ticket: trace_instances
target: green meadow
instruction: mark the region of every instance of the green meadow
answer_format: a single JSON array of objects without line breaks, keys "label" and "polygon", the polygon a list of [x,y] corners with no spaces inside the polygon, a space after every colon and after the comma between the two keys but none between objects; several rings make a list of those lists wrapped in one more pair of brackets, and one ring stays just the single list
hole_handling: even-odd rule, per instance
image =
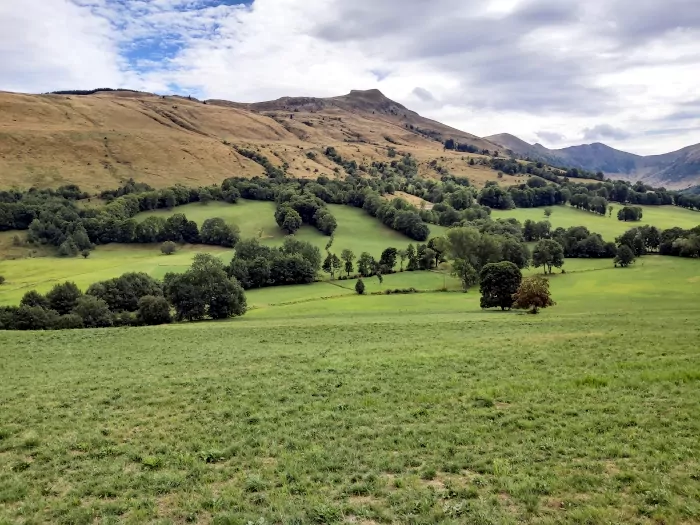
[{"label": "green meadow", "polygon": [[[478,293],[445,292],[361,296],[351,293],[352,281],[251,291],[247,295],[252,308],[244,317],[225,322],[189,323],[159,327],[49,332],[3,332],[1,337],[0,398],[0,523],[404,524],[613,524],[700,523],[700,324],[700,265],[696,260],[648,256],[626,269],[612,268],[608,261],[566,261],[567,273],[550,276],[556,306],[538,315],[480,310]],[[369,292],[401,287],[457,289],[457,283],[436,272],[405,273],[366,280]]]},{"label": "green meadow", "polygon": [[[227,265],[233,255],[232,250],[214,246],[182,246],[176,254],[169,256],[162,255],[158,245],[111,244],[97,247],[88,259],[51,257],[19,258],[12,260],[0,260],[0,275],[4,275],[7,281],[0,289],[0,305],[18,304],[24,294],[33,288],[42,293],[49,291],[56,283],[72,279],[83,291],[92,283],[116,277],[128,272],[144,272],[159,279],[169,272],[181,272],[187,269],[196,253],[203,251],[218,255]],[[172,210],[163,210],[137,215],[136,220],[142,220],[150,215],[169,216],[175,213],[182,213],[200,225],[208,218],[221,217],[227,221],[238,225],[244,238],[255,237],[270,245],[280,245],[285,236],[274,221],[274,203],[242,200],[238,204],[214,203],[205,206],[198,203],[178,207]],[[413,241],[407,237],[387,227],[360,209],[338,205],[329,205],[338,222],[332,252],[339,254],[346,248],[353,250],[357,258],[365,250],[377,258],[386,247],[404,248]],[[323,251],[329,239],[312,227],[304,226],[297,232],[296,237],[312,243]],[[10,249],[10,238],[17,232],[3,232],[4,249]],[[437,226],[431,226],[431,235],[439,235],[447,229]]]},{"label": "green meadow", "polygon": [[535,221],[549,220],[554,228],[560,227],[567,228],[574,226],[586,226],[590,231],[601,234],[606,241],[612,241],[629,229],[637,226],[652,225],[660,229],[667,229],[675,227],[690,229],[700,225],[700,212],[673,206],[640,206],[643,210],[643,220],[636,222],[626,222],[617,220],[617,211],[622,207],[616,203],[612,216],[602,216],[566,205],[552,207],[553,213],[549,219],[545,217],[543,208],[521,208],[510,210],[493,210],[491,215],[493,219],[506,218],[515,218],[522,223],[529,219]]}]

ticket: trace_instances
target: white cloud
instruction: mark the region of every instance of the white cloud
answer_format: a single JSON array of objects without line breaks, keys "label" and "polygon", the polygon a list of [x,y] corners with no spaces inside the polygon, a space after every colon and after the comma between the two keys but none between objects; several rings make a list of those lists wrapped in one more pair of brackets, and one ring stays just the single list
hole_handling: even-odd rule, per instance
[{"label": "white cloud", "polygon": [[[27,91],[115,86],[166,92],[173,87],[198,96],[245,101],[265,100],[287,95],[334,96],[356,89],[379,88],[388,96],[432,118],[482,136],[508,131],[534,144],[545,130],[554,148],[599,138],[612,146],[644,154],[665,152],[700,141],[700,120],[684,104],[697,98],[693,74],[700,66],[696,43],[700,37],[700,3],[693,0],[668,0],[665,5],[649,0],[594,0],[584,3],[573,0],[436,0],[428,6],[424,0],[256,0],[252,7],[202,0],[27,0],[0,2],[0,89]],[[125,52],[168,43],[168,57],[156,62],[150,57],[125,63]],[[635,17],[626,16],[634,8]]]}]

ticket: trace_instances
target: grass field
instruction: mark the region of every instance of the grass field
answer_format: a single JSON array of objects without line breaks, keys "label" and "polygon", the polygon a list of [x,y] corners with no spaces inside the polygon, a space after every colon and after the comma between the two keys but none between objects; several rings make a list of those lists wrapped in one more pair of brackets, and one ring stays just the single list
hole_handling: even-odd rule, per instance
[{"label": "grass field", "polygon": [[[236,321],[143,328],[2,334],[0,378],[0,523],[365,523],[515,524],[520,523],[697,523],[700,519],[700,354],[696,351],[700,335],[700,265],[698,261],[650,256],[630,269],[601,269],[592,261],[551,280],[557,306],[538,315],[480,311],[477,293],[437,293],[391,296],[341,296],[323,300],[326,283],[282,289],[275,307],[262,291],[248,294],[256,308]],[[416,273],[386,278],[419,283],[433,275]]]},{"label": "grass field", "polygon": [[[614,241],[616,237],[633,227],[649,224],[661,229],[677,227],[689,229],[700,225],[700,213],[695,211],[673,206],[643,206],[643,219],[638,222],[625,222],[617,220],[617,212],[621,205],[613,205],[614,209],[612,217],[602,216],[568,206],[558,206],[552,207],[553,213],[549,220],[554,228],[560,227],[567,228],[574,226],[587,226],[591,232],[600,233],[606,241]],[[493,219],[514,217],[522,222],[528,219],[539,221],[545,220],[544,208],[534,208],[524,209],[520,208],[512,210],[492,210]]]},{"label": "grass field", "polygon": [[[194,255],[201,251],[217,254],[227,265],[233,255],[232,250],[209,246],[184,246],[173,256],[163,256],[157,245],[112,245],[97,246],[88,259],[77,258],[39,257],[0,261],[0,274],[8,280],[0,289],[0,305],[17,304],[26,291],[35,289],[43,293],[51,289],[56,283],[71,280],[84,290],[92,283],[119,276],[127,272],[144,272],[161,279],[166,273],[184,271],[188,268]],[[239,226],[243,238],[258,237],[267,245],[281,245],[285,235],[277,226],[274,220],[274,203],[243,200],[234,205],[223,203],[212,203],[206,206],[197,203],[179,207],[172,210],[162,210],[138,215],[136,220],[143,220],[149,215],[169,216],[175,213],[184,213],[190,219],[201,225],[207,218],[220,217]],[[338,255],[346,248],[353,250],[357,258],[365,250],[377,258],[386,247],[404,248],[413,241],[407,237],[387,227],[360,209],[338,205],[330,205],[331,209],[338,222],[332,251]],[[312,227],[304,226],[296,234],[297,238],[310,242],[323,251],[329,239]],[[18,232],[3,232],[0,236],[0,248],[5,246],[5,252],[24,257],[29,248],[11,248],[11,236]],[[441,235],[447,228],[430,225],[432,235]]]}]

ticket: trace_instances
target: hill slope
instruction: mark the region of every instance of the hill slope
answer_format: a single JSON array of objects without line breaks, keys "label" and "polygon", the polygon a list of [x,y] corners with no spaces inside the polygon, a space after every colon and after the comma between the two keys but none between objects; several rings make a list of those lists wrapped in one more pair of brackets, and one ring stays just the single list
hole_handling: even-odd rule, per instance
[{"label": "hill slope", "polygon": [[224,101],[202,101],[179,97],[167,97],[130,91],[99,91],[84,95],[71,94],[31,95],[0,92],[0,186],[45,187],[75,182],[86,189],[114,188],[124,179],[133,178],[157,187],[180,183],[195,185],[219,182],[227,177],[263,175],[263,167],[237,153],[236,148],[256,149],[276,166],[287,165],[289,176],[302,177],[333,176],[336,165],[322,154],[325,146],[334,146],[343,157],[368,166],[374,161],[389,161],[389,147],[414,155],[419,162],[419,173],[425,177],[439,176],[429,162],[436,159],[454,175],[468,176],[477,183],[495,179],[496,173],[484,167],[469,166],[463,154],[443,151],[442,141],[449,138],[485,149],[498,149],[497,145],[475,136],[424,118],[387,98],[377,90],[352,92],[344,96],[325,99],[305,98],[287,98],[254,104],[242,104]]},{"label": "hill slope", "polygon": [[518,155],[560,166],[580,168],[592,171],[601,171],[612,177],[636,180],[677,188],[682,188],[700,183],[700,144],[687,147],[677,151],[661,155],[649,156],[641,156],[618,150],[601,143],[575,146],[559,149],[549,149],[539,144],[532,145],[510,134],[499,134],[485,138],[496,143]]}]

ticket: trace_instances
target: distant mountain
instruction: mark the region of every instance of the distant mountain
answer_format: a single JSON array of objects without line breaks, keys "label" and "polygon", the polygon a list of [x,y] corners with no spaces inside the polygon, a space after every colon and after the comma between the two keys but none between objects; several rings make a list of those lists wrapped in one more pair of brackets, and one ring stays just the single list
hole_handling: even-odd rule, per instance
[{"label": "distant mountain", "polygon": [[661,155],[641,156],[618,150],[601,143],[574,146],[560,149],[549,149],[539,144],[532,145],[510,134],[498,134],[484,138],[498,144],[517,155],[559,166],[584,169],[591,171],[601,171],[609,177],[643,181],[649,183],[676,188],[683,188],[700,183],[700,144],[687,147],[677,151]]}]

